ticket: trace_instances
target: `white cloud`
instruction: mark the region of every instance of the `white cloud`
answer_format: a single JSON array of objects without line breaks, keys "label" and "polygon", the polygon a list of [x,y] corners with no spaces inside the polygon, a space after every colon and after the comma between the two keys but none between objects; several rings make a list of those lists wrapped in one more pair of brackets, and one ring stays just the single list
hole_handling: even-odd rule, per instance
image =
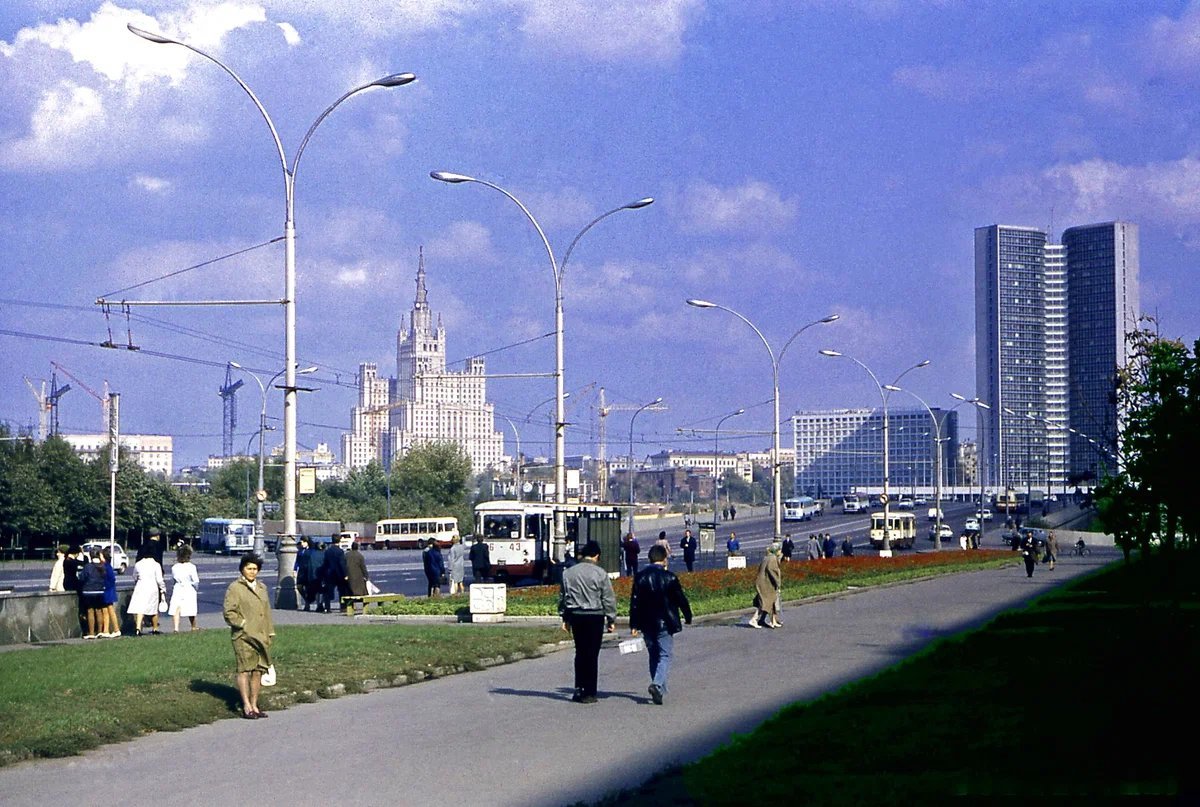
[{"label": "white cloud", "polygon": [[1200,211],[1195,202],[1200,196],[1200,158],[1186,157],[1179,160],[1131,166],[1101,159],[1093,159],[1080,162],[1053,166],[1044,172],[1043,177],[1053,185],[1057,200],[1064,200],[1067,209],[1062,220],[1077,222],[1101,221],[1119,219],[1162,222],[1183,229],[1193,229],[1200,221]]},{"label": "white cloud", "polygon": [[798,206],[794,199],[787,199],[767,183],[751,179],[739,186],[723,188],[704,182],[695,182],[678,198],[676,213],[684,230],[696,233],[722,233],[729,234],[770,232],[779,230],[797,218]]},{"label": "white cloud", "polygon": [[681,54],[689,25],[701,17],[704,7],[702,0],[612,0],[600,3],[589,0],[511,0],[526,13],[520,29],[538,44],[560,53],[572,53],[603,61],[631,58],[647,61],[671,61]]},{"label": "white cloud", "polygon": [[284,22],[276,24],[282,32],[286,41],[289,46],[297,46],[302,42],[300,34],[290,23]]},{"label": "white cloud", "polygon": [[138,174],[131,178],[130,183],[131,186],[150,193],[161,194],[171,191],[172,185],[170,181],[157,177],[142,174]]},{"label": "white cloud", "polygon": [[1148,26],[1137,45],[1144,62],[1152,72],[1193,79],[1200,78],[1200,3],[1192,2],[1177,19],[1164,16],[1156,17]]},{"label": "white cloud", "polygon": [[911,65],[897,68],[893,72],[892,78],[895,83],[937,100],[950,100],[964,102],[996,89],[1001,83],[987,71],[972,66],[960,65],[951,66]]},{"label": "white cloud", "polygon": [[711,287],[748,274],[760,278],[760,282],[774,278],[786,279],[788,283],[798,283],[804,281],[799,264],[791,255],[770,244],[762,242],[755,242],[742,247],[717,250],[703,250],[688,258],[680,270],[686,280],[703,288]]},{"label": "white cloud", "polygon": [[0,144],[0,166],[16,171],[65,168],[71,165],[98,140],[102,139],[108,127],[108,118],[100,94],[93,89],[64,80],[43,92],[31,114],[29,131],[25,136]]},{"label": "white cloud", "polygon": [[440,261],[450,261],[471,262],[483,265],[493,265],[499,262],[489,229],[480,223],[472,221],[455,221],[444,232],[425,242],[425,252],[430,258]]}]

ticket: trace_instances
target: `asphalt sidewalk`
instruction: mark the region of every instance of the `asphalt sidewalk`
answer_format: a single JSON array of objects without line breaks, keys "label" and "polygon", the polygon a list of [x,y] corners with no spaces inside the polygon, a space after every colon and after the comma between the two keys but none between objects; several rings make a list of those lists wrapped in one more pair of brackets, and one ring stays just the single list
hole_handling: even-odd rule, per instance
[{"label": "asphalt sidewalk", "polygon": [[[634,786],[671,763],[695,760],[739,733],[748,732],[787,703],[815,698],[891,665],[939,637],[972,627],[1057,585],[1119,558],[1117,550],[1098,548],[1087,558],[1063,557],[1053,572],[1040,565],[1031,580],[1020,566],[949,575],[913,583],[867,589],[784,607],[782,630],[751,630],[742,620],[687,628],[677,640],[667,703],[654,707],[647,693],[646,653],[621,656],[613,642],[601,652],[599,704],[571,703],[572,651],[558,652],[539,658],[402,687],[295,706],[258,721],[225,720],[175,733],[159,733],[69,759],[26,762],[0,770],[0,792],[6,805],[73,803],[85,792],[90,803],[209,805],[243,801],[271,805],[416,805],[448,802],[465,805],[561,805],[597,799],[620,788]],[[794,764],[781,748],[781,766]]]}]

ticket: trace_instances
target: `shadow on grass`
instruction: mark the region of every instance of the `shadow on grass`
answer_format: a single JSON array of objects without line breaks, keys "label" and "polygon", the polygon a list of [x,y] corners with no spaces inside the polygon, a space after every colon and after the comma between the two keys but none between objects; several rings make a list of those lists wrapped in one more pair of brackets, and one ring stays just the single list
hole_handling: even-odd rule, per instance
[{"label": "shadow on grass", "polygon": [[225,703],[231,712],[241,712],[241,696],[236,687],[227,684],[199,679],[193,679],[188,686],[191,691],[210,695],[216,699]]}]

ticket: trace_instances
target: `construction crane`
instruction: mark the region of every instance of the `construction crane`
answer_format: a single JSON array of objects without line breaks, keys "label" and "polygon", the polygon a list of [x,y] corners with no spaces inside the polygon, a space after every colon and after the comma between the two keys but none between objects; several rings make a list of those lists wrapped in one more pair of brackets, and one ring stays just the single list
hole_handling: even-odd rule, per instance
[{"label": "construction crane", "polygon": [[222,448],[223,456],[228,457],[233,455],[237,416],[235,393],[245,382],[241,379],[234,380],[232,374],[233,365],[227,365],[224,385],[219,389],[218,393],[223,402],[223,417]]},{"label": "construction crane", "polygon": [[607,500],[608,468],[606,454],[606,426],[607,416],[615,411],[636,411],[640,409],[647,411],[665,411],[669,408],[664,404],[656,404],[644,407],[638,404],[606,404],[605,388],[601,387],[599,391],[599,403],[598,414],[599,418],[598,435],[598,486],[600,494]]},{"label": "construction crane", "polygon": [[100,432],[106,432],[109,427],[109,416],[110,394],[108,380],[104,380],[104,391],[103,395],[97,392],[64,367],[56,362],[50,361],[52,367],[66,376],[77,384],[101,404],[101,419]]},{"label": "construction crane", "polygon": [[38,402],[39,408],[39,421],[38,440],[45,440],[47,436],[57,434],[59,430],[58,407],[59,399],[71,388],[69,384],[62,387],[58,386],[56,374],[52,373],[49,394],[46,393],[46,380],[40,380],[40,389],[35,387],[33,383],[27,376],[23,379]]}]

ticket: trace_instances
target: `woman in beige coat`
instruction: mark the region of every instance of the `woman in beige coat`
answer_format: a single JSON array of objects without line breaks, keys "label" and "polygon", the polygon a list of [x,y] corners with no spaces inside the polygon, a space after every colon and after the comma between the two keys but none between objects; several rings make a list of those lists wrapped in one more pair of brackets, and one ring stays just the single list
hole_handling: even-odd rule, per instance
[{"label": "woman in beige coat", "polygon": [[780,627],[778,606],[781,583],[781,569],[778,545],[772,544],[767,550],[759,567],[755,586],[756,590],[754,601],[756,613],[749,621],[749,626],[753,628],[769,627],[774,628]]}]

